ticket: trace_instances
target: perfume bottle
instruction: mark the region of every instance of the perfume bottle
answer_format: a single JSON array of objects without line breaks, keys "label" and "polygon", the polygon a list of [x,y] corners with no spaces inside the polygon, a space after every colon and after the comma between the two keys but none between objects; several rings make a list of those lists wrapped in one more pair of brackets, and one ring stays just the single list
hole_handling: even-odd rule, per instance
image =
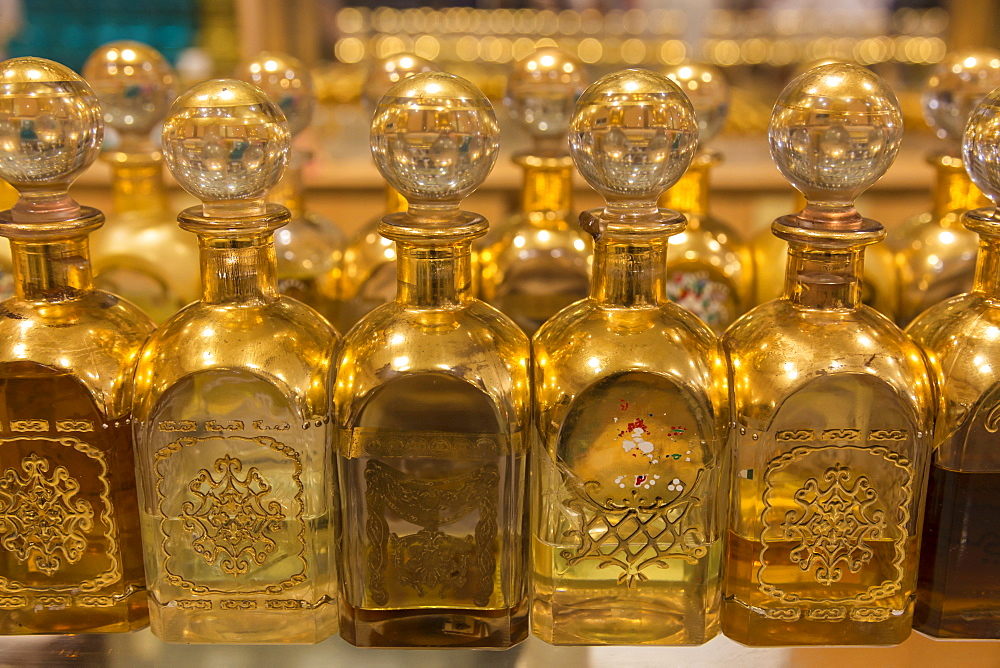
[{"label": "perfume bottle", "polygon": [[669,68],[664,74],[679,85],[693,105],[699,124],[699,145],[701,149],[682,178],[660,197],[660,206],[682,212],[687,220],[687,228],[669,239],[671,246],[668,262],[667,291],[669,298],[695,314],[719,334],[751,306],[753,288],[752,257],[748,246],[738,231],[710,213],[709,179],[711,169],[722,160],[718,151],[703,148],[720,132],[728,113],[729,87],[721,71],[709,65],[687,62]]},{"label": "perfume bottle", "polygon": [[[335,324],[339,316],[340,263],[347,237],[331,220],[305,208],[303,190],[302,172],[311,155],[308,151],[293,147],[284,176],[268,195],[268,201],[285,206],[291,213],[291,221],[275,233],[279,292],[308,304],[326,317],[331,324]],[[264,52],[238,69],[237,77],[255,85],[269,95],[285,114],[293,139],[309,126],[316,100],[311,74],[299,60],[284,54]]]},{"label": "perfume bottle", "polygon": [[466,80],[442,72],[414,74],[393,86],[378,105],[371,130],[372,151],[380,173],[408,202],[408,211],[387,215],[378,231],[396,243],[398,279],[397,299],[374,310],[346,334],[337,359],[338,376],[334,396],[339,434],[336,458],[340,499],[339,550],[341,636],[356,646],[509,648],[527,635],[527,452],[530,435],[529,340],[511,320],[472,295],[471,243],[488,229],[484,217],[459,210],[461,200],[482,183],[496,162],[499,130],[493,110],[484,95]]},{"label": "perfume bottle", "polygon": [[[888,243],[881,243],[867,246],[862,274],[861,298],[862,302],[890,318],[895,319],[899,308],[899,280],[895,253]],[[785,261],[788,245],[768,227],[752,237],[750,243],[754,267],[754,306],[779,298],[782,294],[785,282]],[[847,64],[843,59],[823,58],[805,64],[795,75],[796,76],[816,67],[832,64]],[[797,191],[793,208],[800,209],[806,205],[806,201]]]},{"label": "perfume bottle", "polygon": [[0,134],[4,139],[0,175],[21,194],[12,209],[0,213],[0,233],[11,242],[15,293],[0,308],[0,634],[126,632],[146,625],[148,619],[140,541],[130,415],[130,381],[142,343],[154,326],[148,317],[128,302],[93,287],[87,236],[103,223],[103,213],[78,204],[68,193],[69,185],[94,161],[100,149],[104,126],[97,96],[79,76],[60,64],[38,58],[16,58],[0,63]]},{"label": "perfume bottle", "polygon": [[103,152],[101,158],[111,166],[114,214],[103,229],[93,235],[95,283],[98,287],[123,296],[133,302],[159,323],[198,297],[198,248],[193,237],[179,229],[169,207],[163,182],[162,154],[149,135],[161,123],[175,95],[175,73],[161,54],[147,45],[133,41],[118,41],[99,47],[88,57],[83,74],[100,99],[106,124],[118,132],[121,141],[116,149]]},{"label": "perfume bottle", "polygon": [[782,173],[808,201],[799,213],[776,219],[772,230],[790,244],[783,297],[757,307],[733,324],[723,338],[732,384],[733,473],[722,616],[725,635],[747,645],[895,644],[909,636],[912,617],[919,532],[935,405],[926,359],[920,349],[887,318],[860,301],[864,248],[885,238],[881,223],[859,216],[854,199],[884,173],[897,153],[902,133],[901,115],[893,93],[881,78],[856,65],[836,64],[812,69],[788,84],[772,111],[769,139],[772,155]]},{"label": "perfume bottle", "polygon": [[536,458],[533,500],[533,633],[555,644],[701,644],[717,634],[725,503],[723,470],[728,460],[723,450],[728,419],[726,366],[718,340],[704,323],[668,299],[667,238],[684,231],[684,215],[657,207],[657,196],[683,176],[696,151],[698,126],[694,110],[678,86],[665,76],[642,70],[628,70],[605,76],[582,95],[571,124],[571,149],[581,175],[608,200],[605,208],[583,213],[580,223],[595,237],[594,276],[590,295],[548,320],[534,336],[534,388],[541,442]]},{"label": "perfume bottle", "polygon": [[[396,295],[396,249],[393,241],[380,235],[379,229],[382,219],[381,215],[365,224],[345,247],[340,289],[344,305],[339,324],[340,331],[345,332],[366,314],[379,305],[391,302]],[[433,63],[412,54],[401,53],[375,62],[368,74],[362,93],[362,104],[373,114],[380,100],[393,85],[412,75],[423,72],[438,71]],[[385,188],[386,201],[385,214],[404,212],[408,206],[405,198],[388,183]]]},{"label": "perfume bottle", "polygon": [[336,631],[336,609],[332,526],[333,486],[330,414],[330,368],[337,335],[318,312],[278,291],[273,233],[291,218],[287,208],[265,202],[265,195],[282,176],[291,137],[281,110],[259,88],[238,80],[212,80],[195,86],[175,101],[162,131],[167,166],[183,188],[204,202],[179,214],[181,227],[199,236],[203,297],[174,315],[144,345],[136,371],[133,412],[152,633],[167,642],[315,643]]},{"label": "perfume bottle", "polygon": [[506,102],[512,116],[532,136],[533,146],[528,152],[513,157],[524,173],[520,210],[510,221],[485,236],[477,249],[480,274],[480,297],[511,317],[529,336],[546,320],[564,307],[588,295],[593,240],[574,224],[571,210],[573,162],[567,151],[567,133],[574,105],[588,82],[579,62],[558,48],[542,47],[518,62],[508,81]]},{"label": "perfume bottle", "polygon": [[987,201],[979,189],[969,178],[962,163],[960,143],[965,124],[974,107],[988,93],[1000,84],[1000,52],[984,50],[954,53],[937,65],[923,94],[924,117],[943,143],[941,151],[927,157],[937,173],[932,210],[906,221],[889,240],[896,250],[900,276],[900,309],[897,321],[904,326],[925,309],[944,299],[970,290],[973,283],[975,259],[979,243],[978,234],[962,226],[962,215],[965,211],[986,205]]},{"label": "perfume bottle", "polygon": [[927,508],[922,540],[914,627],[932,636],[954,638],[1000,638],[1000,575],[997,570],[1000,511],[997,500],[1000,489],[1000,457],[996,436],[1000,420],[1000,389],[995,370],[1000,362],[1000,218],[995,207],[1000,197],[1000,177],[996,170],[995,152],[1000,135],[1000,91],[992,91],[972,113],[965,134],[963,157],[971,178],[995,205],[966,212],[965,225],[980,236],[980,247],[972,291],[946,300],[919,315],[908,327],[908,333],[928,350],[942,374],[939,383],[943,403],[936,428],[936,443],[930,471]]}]

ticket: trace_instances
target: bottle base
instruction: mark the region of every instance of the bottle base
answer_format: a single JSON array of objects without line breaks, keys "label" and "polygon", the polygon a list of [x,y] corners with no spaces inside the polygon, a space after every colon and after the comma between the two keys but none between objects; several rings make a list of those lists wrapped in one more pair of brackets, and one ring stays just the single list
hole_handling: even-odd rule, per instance
[{"label": "bottle base", "polygon": [[[146,627],[149,623],[146,590],[140,588],[112,606],[83,606],[72,604],[33,605],[17,608],[0,610],[0,635],[76,634],[81,633],[120,633],[133,631]],[[63,598],[57,594],[49,598]]]},{"label": "bottle base", "polygon": [[336,605],[326,604],[314,609],[260,611],[183,610],[150,602],[150,624],[153,634],[162,641],[172,643],[272,644],[315,644],[332,636],[337,630]]},{"label": "bottle base", "polygon": [[[718,634],[718,618],[716,614],[706,621],[705,616],[663,605],[654,599],[634,601],[623,605],[621,600],[598,599],[570,606],[554,604],[536,597],[532,611],[532,633],[552,645],[627,645],[694,646],[703,644]],[[707,623],[691,629],[693,620]]]},{"label": "bottle base", "polygon": [[956,605],[946,612],[924,607],[918,601],[914,617],[914,629],[922,634],[936,638],[962,640],[993,640],[1000,639],[1000,609],[977,609],[974,601],[968,601],[966,605],[960,608]]},{"label": "bottle base", "polygon": [[341,606],[340,635],[346,641],[358,647],[468,648],[507,649],[526,639],[528,630],[527,601],[516,607],[498,610],[475,610],[455,608],[434,608],[395,610],[356,608],[342,601]]}]

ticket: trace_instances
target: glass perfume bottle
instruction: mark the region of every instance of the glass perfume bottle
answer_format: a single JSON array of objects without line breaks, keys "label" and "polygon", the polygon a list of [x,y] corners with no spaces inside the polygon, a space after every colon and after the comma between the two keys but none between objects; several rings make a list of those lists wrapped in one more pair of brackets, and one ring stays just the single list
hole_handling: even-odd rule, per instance
[{"label": "glass perfume bottle", "polygon": [[770,147],[780,171],[808,200],[804,210],[775,220],[772,230],[790,244],[783,297],[755,308],[731,326],[722,340],[731,372],[734,455],[722,616],[724,634],[747,645],[895,644],[908,637],[912,619],[919,533],[935,405],[924,353],[888,319],[860,301],[864,248],[885,238],[880,223],[859,216],[853,201],[885,172],[897,153],[902,133],[901,115],[894,95],[881,78],[856,65],[836,64],[813,69],[793,80],[780,95],[771,116]]},{"label": "glass perfume bottle", "polygon": [[[341,332],[345,332],[366,314],[378,306],[392,301],[396,294],[396,249],[393,241],[380,235],[379,229],[382,219],[381,215],[365,224],[345,247],[340,288],[344,305],[339,323]],[[408,77],[421,72],[438,71],[433,63],[412,54],[401,53],[375,62],[368,74],[362,93],[362,102],[372,115],[381,99],[392,86]],[[386,196],[385,215],[406,211],[406,199],[390,185],[386,183],[385,192]]]},{"label": "glass perfume bottle", "polygon": [[1000,385],[995,374],[1000,360],[1000,220],[995,203],[1000,202],[1000,174],[996,169],[996,148],[1000,139],[1000,90],[993,91],[971,114],[964,139],[964,158],[970,177],[995,205],[966,212],[965,225],[980,236],[980,247],[972,291],[946,300],[919,315],[908,327],[908,333],[929,351],[941,373],[939,383],[943,403],[936,427],[936,446],[932,458],[922,544],[914,627],[932,636],[954,638],[1000,638],[1000,574],[997,569],[1000,516],[997,499],[1000,492],[1000,455],[996,434],[1000,420]]},{"label": "glass perfume bottle", "polygon": [[408,200],[408,211],[387,215],[378,231],[396,243],[398,279],[397,299],[374,310],[345,335],[338,357],[334,401],[339,432],[337,457],[340,518],[338,546],[342,638],[357,646],[509,648],[527,635],[527,454],[530,421],[529,340],[509,318],[471,295],[471,242],[488,229],[484,217],[458,210],[462,199],[482,183],[496,162],[499,130],[493,110],[484,95],[464,79],[441,72],[415,74],[392,87],[378,105],[371,130],[372,152],[381,175]]},{"label": "glass perfume bottle", "polygon": [[709,65],[687,62],[669,68],[664,74],[679,85],[693,105],[699,124],[699,152],[682,178],[660,197],[660,206],[682,212],[687,220],[687,229],[670,238],[667,290],[670,298],[699,317],[719,335],[751,305],[753,286],[752,257],[748,246],[737,230],[710,213],[710,170],[722,160],[719,153],[704,146],[721,131],[728,112],[729,86],[720,70]]},{"label": "glass perfume bottle", "polygon": [[[311,155],[308,151],[293,147],[284,175],[268,196],[268,201],[282,205],[291,212],[291,220],[275,234],[279,292],[303,302],[317,310],[333,325],[338,321],[340,306],[340,267],[346,236],[331,220],[305,208],[302,172]],[[238,69],[237,77],[255,85],[269,95],[285,114],[293,140],[310,125],[316,99],[310,72],[298,59],[284,54],[264,52]]]},{"label": "glass perfume bottle", "polygon": [[512,117],[526,129],[533,141],[532,149],[513,158],[524,172],[520,211],[511,220],[488,233],[477,246],[481,297],[510,317],[530,336],[546,320],[564,307],[588,295],[593,240],[574,224],[572,209],[572,183],[573,163],[567,151],[567,133],[574,105],[588,83],[581,64],[558,48],[542,47],[518,62],[508,81],[506,101]]},{"label": "glass perfume bottle", "polygon": [[[867,247],[862,272],[861,301],[894,320],[899,308],[899,280],[895,253],[888,243],[879,243]],[[783,293],[785,282],[785,261],[788,247],[785,241],[772,233],[769,227],[752,236],[750,243],[754,266],[754,305],[759,305],[780,297]],[[843,59],[823,58],[805,64],[795,75],[796,76],[816,67],[832,64],[847,64]],[[800,209],[806,205],[806,200],[796,191],[794,209]]]},{"label": "glass perfume bottle", "polygon": [[548,320],[534,336],[534,392],[542,450],[536,453],[533,501],[533,633],[555,644],[701,644],[717,634],[724,513],[724,447],[728,412],[725,362],[717,339],[703,322],[668,299],[667,238],[684,231],[684,215],[656,207],[657,197],[683,175],[696,151],[698,126],[693,108],[679,88],[665,76],[642,70],[627,70],[604,77],[582,94],[571,127],[571,149],[582,176],[607,199],[607,207],[582,214],[581,223],[595,238],[594,275],[590,295]]},{"label": "glass perfume bottle", "polygon": [[135,303],[159,323],[198,297],[198,248],[193,236],[179,229],[168,204],[163,181],[162,154],[149,135],[161,123],[175,95],[175,73],[161,54],[147,45],[133,41],[118,41],[101,46],[89,56],[83,74],[100,99],[106,123],[119,133],[120,143],[116,149],[103,152],[101,158],[111,166],[114,214],[103,229],[93,235],[95,283],[98,287],[121,295]]},{"label": "glass perfume bottle", "polygon": [[0,213],[0,233],[11,242],[15,293],[0,308],[0,634],[84,633],[126,631],[147,625],[147,614],[131,434],[130,381],[139,350],[154,324],[136,307],[112,294],[94,289],[89,256],[88,235],[103,223],[103,214],[70,198],[68,187],[98,156],[104,129],[98,98],[81,78],[63,65],[39,58],[17,58],[0,63],[0,134],[4,139],[0,175],[21,194],[12,209]]},{"label": "glass perfume bottle", "polygon": [[240,80],[212,80],[195,86],[175,101],[162,131],[166,165],[183,188],[204,202],[179,214],[181,227],[197,234],[201,250],[202,297],[173,316],[153,334],[143,348],[136,372],[133,416],[152,633],[169,642],[298,643],[318,642],[336,631],[336,609],[332,523],[333,493],[330,374],[336,335],[324,318],[311,308],[278,292],[273,233],[291,218],[287,208],[265,202],[265,194],[281,178],[291,138],[283,114],[264,92]]},{"label": "glass perfume bottle", "polygon": [[979,244],[978,235],[962,226],[962,215],[965,211],[986,205],[987,201],[967,175],[961,160],[961,140],[966,121],[974,107],[988,93],[1000,84],[1000,51],[982,50],[953,53],[936,66],[923,94],[924,117],[943,143],[941,151],[927,157],[937,173],[932,210],[906,221],[889,239],[896,251],[900,275],[900,310],[897,320],[903,326],[924,310],[944,299],[970,290],[973,284],[974,260]]}]

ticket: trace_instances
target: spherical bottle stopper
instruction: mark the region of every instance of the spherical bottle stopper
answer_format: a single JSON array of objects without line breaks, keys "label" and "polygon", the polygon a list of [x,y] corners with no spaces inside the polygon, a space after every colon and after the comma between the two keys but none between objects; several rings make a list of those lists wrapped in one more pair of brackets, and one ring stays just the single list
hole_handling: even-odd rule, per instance
[{"label": "spherical bottle stopper", "polygon": [[958,153],[967,121],[974,108],[987,94],[1000,85],[1000,52],[989,50],[953,52],[935,67],[922,96],[923,112],[927,123],[934,129],[936,136],[947,142],[953,154]]},{"label": "spherical bottle stopper", "polygon": [[392,56],[375,61],[368,72],[362,91],[362,102],[369,111],[373,112],[381,100],[392,86],[413,75],[425,72],[440,71],[434,63],[415,55],[407,53],[399,53]]},{"label": "spherical bottle stopper", "polygon": [[450,219],[458,209],[460,202],[480,185],[490,173],[497,158],[499,130],[496,117],[489,101],[473,84],[457,76],[441,72],[427,72],[414,75],[394,84],[378,104],[371,128],[371,149],[377,168],[385,180],[408,201],[411,214],[430,219]]},{"label": "spherical bottle stopper", "polygon": [[128,154],[147,154],[156,152],[149,135],[156,125],[163,120],[176,94],[175,86],[176,76],[170,65],[158,51],[147,45],[134,41],[115,41],[97,48],[88,59],[82,72],[100,100],[106,124],[121,135],[120,152]]},{"label": "spherical bottle stopper", "polygon": [[693,106],[698,123],[698,133],[699,144],[702,148],[717,135],[723,126],[729,110],[730,88],[720,69],[710,65],[693,62],[687,62],[665,69],[664,74],[678,85],[688,98]]},{"label": "spherical bottle stopper", "polygon": [[[963,160],[970,178],[994,206],[974,210],[966,213],[966,223],[973,221],[982,223],[988,220],[992,225],[992,229],[1000,229],[1000,173],[1000,88],[997,88],[982,99],[971,114],[964,132],[963,145]],[[982,225],[968,225],[977,231],[982,231]]]},{"label": "spherical bottle stopper", "polygon": [[202,201],[204,218],[234,218],[263,215],[266,211],[265,195],[280,179],[288,157],[290,135],[284,115],[271,98],[254,85],[238,80],[217,79],[196,85],[182,95],[173,103],[163,128],[162,144],[166,163],[177,182],[188,192]]},{"label": "spherical bottle stopper", "polygon": [[836,211],[852,220],[861,220],[854,209],[854,200],[883,175],[896,157],[903,130],[900,109],[894,94],[881,78],[860,66],[849,64],[829,64],[805,72],[786,86],[775,105],[770,120],[769,140],[771,154],[781,173],[807,200],[806,212],[826,211],[827,218]]},{"label": "spherical bottle stopper", "polygon": [[535,144],[533,155],[565,155],[567,151],[566,137],[576,104],[587,85],[587,78],[580,62],[556,47],[543,47],[517,62],[508,80],[505,102],[512,117],[524,127],[531,136]]},{"label": "spherical bottle stopper", "polygon": [[18,191],[20,198],[11,210],[12,222],[53,222],[66,221],[83,215],[89,217],[101,215],[92,209],[81,212],[81,208],[68,194],[69,185],[97,158],[103,139],[104,129],[101,108],[96,95],[83,79],[67,67],[42,58],[25,57],[11,59],[0,63],[0,170],[0,176]]},{"label": "spherical bottle stopper", "polygon": [[607,200],[606,215],[657,215],[656,201],[660,194],[678,181],[690,164],[698,144],[697,122],[693,106],[678,86],[664,75],[640,69],[630,69],[607,75],[589,87],[578,101],[570,129],[570,150],[579,171],[588,183]]},{"label": "spherical bottle stopper", "polygon": [[301,61],[289,55],[265,51],[239,67],[236,74],[237,78],[252,83],[271,97],[285,115],[291,133],[293,137],[308,127],[314,111],[316,97],[311,73]]}]

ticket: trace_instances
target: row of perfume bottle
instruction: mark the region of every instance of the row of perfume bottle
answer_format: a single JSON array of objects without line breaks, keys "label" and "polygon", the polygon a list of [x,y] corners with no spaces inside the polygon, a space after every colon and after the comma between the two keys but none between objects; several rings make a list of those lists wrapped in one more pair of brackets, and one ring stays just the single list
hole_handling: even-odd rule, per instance
[{"label": "row of perfume bottle", "polygon": [[[530,602],[535,633],[556,643],[699,643],[722,631],[746,644],[891,644],[907,637],[913,612],[919,538],[934,421],[952,383],[967,397],[975,383],[955,375],[967,364],[980,383],[990,379],[989,339],[950,329],[955,321],[986,323],[995,261],[985,252],[978,291],[922,318],[926,351],[860,301],[863,248],[884,236],[880,224],[858,216],[852,200],[889,168],[903,130],[894,96],[879,78],[856,66],[830,65],[804,73],[785,90],[772,115],[772,152],[781,170],[808,200],[802,211],[774,223],[790,247],[785,294],[742,317],[720,341],[700,320],[666,298],[668,238],[684,230],[684,216],[655,204],[694,159],[698,133],[694,110],[680,88],[663,76],[635,69],[604,77],[580,96],[570,128],[574,164],[608,204],[580,218],[596,242],[591,294],[549,320],[530,341],[510,319],[472,296],[472,242],[488,230],[483,217],[459,210],[461,200],[485,180],[496,158],[498,129],[490,103],[466,80],[433,71],[401,80],[381,99],[372,125],[372,151],[381,173],[409,204],[378,227],[397,248],[397,296],[338,338],[318,312],[278,293],[273,235],[291,214],[264,199],[285,166],[290,136],[282,111],[258,88],[231,79],[204,83],[178,97],[163,128],[163,156],[179,184],[204,202],[179,214],[180,225],[200,239],[202,297],[157,328],[127,301],[92,287],[86,241],[103,216],[69,198],[67,186],[96,157],[101,135],[100,107],[86,83],[64,67],[37,58],[0,64],[0,131],[10,146],[0,171],[21,197],[0,219],[0,232],[11,240],[17,294],[0,308],[0,534],[0,627],[6,633],[126,630],[150,621],[157,636],[181,642],[310,642],[339,631],[355,645],[506,647],[526,637]],[[994,598],[948,591],[969,567],[930,560],[936,578],[926,589],[930,610],[983,621],[982,635],[996,630]],[[978,183],[995,186],[989,160],[1000,122],[991,96],[971,126],[966,151]],[[972,415],[991,434],[989,395]],[[960,511],[940,518],[938,530],[974,518]],[[970,542],[950,536],[936,544],[947,555]],[[993,210],[969,216],[988,232]],[[835,127],[851,146],[821,141]],[[961,440],[962,454],[990,440]]]}]

